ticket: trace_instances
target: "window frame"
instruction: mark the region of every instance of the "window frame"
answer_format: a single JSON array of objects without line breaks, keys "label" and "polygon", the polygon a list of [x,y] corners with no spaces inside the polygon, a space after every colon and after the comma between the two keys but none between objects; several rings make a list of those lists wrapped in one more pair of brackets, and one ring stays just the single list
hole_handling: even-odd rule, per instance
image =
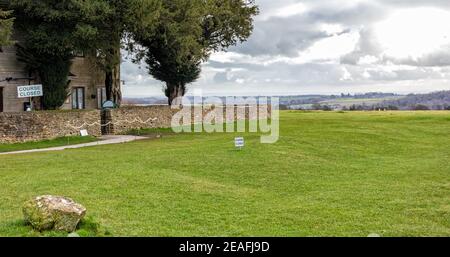
[{"label": "window frame", "polygon": [[[72,90],[72,95],[71,99],[72,103],[72,109],[75,110],[82,110],[86,109],[86,91],[84,87],[73,87]],[[80,97],[83,97],[82,98],[82,108],[80,108]],[[81,96],[80,93],[81,91]]]},{"label": "window frame", "polygon": [[103,108],[103,104],[106,100],[106,88],[104,87],[98,87],[97,90],[97,103],[98,109],[102,109]]}]

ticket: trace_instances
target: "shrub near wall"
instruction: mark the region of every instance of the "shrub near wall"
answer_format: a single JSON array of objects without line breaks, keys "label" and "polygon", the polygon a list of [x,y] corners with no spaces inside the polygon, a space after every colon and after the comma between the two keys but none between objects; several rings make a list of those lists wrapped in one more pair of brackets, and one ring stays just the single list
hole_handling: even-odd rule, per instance
[{"label": "shrub near wall", "polygon": [[96,110],[90,110],[88,111],[44,111],[34,112],[12,113],[0,113],[0,143],[11,143],[35,141],[58,138],[59,137],[79,135],[81,129],[87,129],[90,135],[99,136],[101,135],[100,116],[100,111]]}]

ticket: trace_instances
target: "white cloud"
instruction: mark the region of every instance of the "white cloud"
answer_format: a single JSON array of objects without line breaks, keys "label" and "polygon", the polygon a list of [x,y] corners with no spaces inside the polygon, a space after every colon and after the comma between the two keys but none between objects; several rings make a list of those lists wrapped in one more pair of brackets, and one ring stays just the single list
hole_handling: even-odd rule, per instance
[{"label": "white cloud", "polygon": [[337,61],[343,56],[353,51],[359,39],[359,32],[352,32],[339,35],[335,35],[331,37],[323,39],[314,43],[311,47],[300,53],[299,57],[292,59],[294,63],[305,63],[317,61]]},{"label": "white cloud", "polygon": [[264,0],[257,3],[260,7],[261,14],[256,19],[259,20],[267,20],[271,18],[278,17],[287,17],[303,13],[307,11],[307,6],[303,3],[290,0],[278,1],[269,0],[264,1]]},{"label": "white cloud", "polygon": [[346,69],[348,68],[342,67],[342,71],[343,73],[341,79],[340,77],[340,81],[349,81],[353,80],[352,74]]},{"label": "white cloud", "polygon": [[296,4],[288,5],[277,10],[274,16],[277,17],[288,17],[300,14],[306,12],[308,9],[306,5],[302,3],[294,3]]},{"label": "white cloud", "polygon": [[434,8],[415,8],[396,11],[392,16],[387,19],[376,24],[375,29],[376,36],[383,50],[385,55],[396,58],[417,58],[424,55],[438,50],[442,47],[450,44],[450,18],[450,12]]}]

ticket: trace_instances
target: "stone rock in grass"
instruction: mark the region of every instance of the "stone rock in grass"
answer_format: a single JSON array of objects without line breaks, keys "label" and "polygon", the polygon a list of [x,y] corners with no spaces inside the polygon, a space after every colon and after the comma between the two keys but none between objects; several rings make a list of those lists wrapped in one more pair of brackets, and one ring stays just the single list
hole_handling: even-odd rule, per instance
[{"label": "stone rock in grass", "polygon": [[72,233],[71,233],[66,237],[75,238],[81,237],[80,236],[78,233],[74,232]]},{"label": "stone rock in grass", "polygon": [[57,196],[46,195],[37,197],[32,200],[26,202],[23,207],[23,212],[25,221],[32,225],[33,228],[39,231],[53,230],[58,231],[64,231],[70,233],[76,230],[77,226],[86,213],[86,208],[69,198]]}]

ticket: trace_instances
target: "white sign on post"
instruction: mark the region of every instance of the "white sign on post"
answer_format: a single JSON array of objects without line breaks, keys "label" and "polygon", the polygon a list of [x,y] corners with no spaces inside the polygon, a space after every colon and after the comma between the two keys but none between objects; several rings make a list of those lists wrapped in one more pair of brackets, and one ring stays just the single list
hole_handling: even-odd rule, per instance
[{"label": "white sign on post", "polygon": [[43,88],[41,84],[37,85],[21,86],[18,86],[17,90],[18,92],[18,98],[23,98],[38,97],[43,96]]},{"label": "white sign on post", "polygon": [[90,135],[89,134],[87,130],[82,130],[81,129],[80,134],[82,137],[86,137]]},{"label": "white sign on post", "polygon": [[245,141],[243,137],[238,137],[236,138],[235,139],[235,147],[241,149],[245,146]]}]

